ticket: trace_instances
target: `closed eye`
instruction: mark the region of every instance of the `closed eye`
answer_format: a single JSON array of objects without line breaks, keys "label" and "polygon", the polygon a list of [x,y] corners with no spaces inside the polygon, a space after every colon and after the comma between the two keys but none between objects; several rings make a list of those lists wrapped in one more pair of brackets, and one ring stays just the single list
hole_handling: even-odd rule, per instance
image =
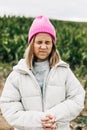
[{"label": "closed eye", "polygon": [[47,45],[51,44],[51,41],[46,41],[45,44]]},{"label": "closed eye", "polygon": [[40,45],[41,43],[42,45],[42,41],[37,41],[39,42],[35,42]]}]

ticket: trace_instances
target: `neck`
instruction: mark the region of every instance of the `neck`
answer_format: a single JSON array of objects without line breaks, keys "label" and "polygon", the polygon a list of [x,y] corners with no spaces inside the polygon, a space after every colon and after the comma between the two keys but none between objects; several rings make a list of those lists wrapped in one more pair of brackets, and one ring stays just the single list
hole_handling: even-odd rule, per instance
[{"label": "neck", "polygon": [[48,58],[44,59],[39,59],[35,57],[34,60],[36,62],[43,62],[48,60]]}]

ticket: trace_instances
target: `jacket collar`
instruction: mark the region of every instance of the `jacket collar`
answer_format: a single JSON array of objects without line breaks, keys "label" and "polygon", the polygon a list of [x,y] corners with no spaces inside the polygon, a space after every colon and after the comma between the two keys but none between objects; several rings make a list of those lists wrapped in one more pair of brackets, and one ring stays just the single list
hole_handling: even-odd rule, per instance
[{"label": "jacket collar", "polygon": [[60,59],[59,62],[54,66],[57,67],[65,67],[65,68],[69,67],[69,64]]},{"label": "jacket collar", "polygon": [[[16,66],[13,67],[13,70],[18,72],[22,74],[31,74],[32,72],[31,71],[27,66],[25,59],[21,59]],[[60,59],[58,63],[54,66],[55,68],[58,67],[63,67],[68,68],[69,66],[70,65]]]}]

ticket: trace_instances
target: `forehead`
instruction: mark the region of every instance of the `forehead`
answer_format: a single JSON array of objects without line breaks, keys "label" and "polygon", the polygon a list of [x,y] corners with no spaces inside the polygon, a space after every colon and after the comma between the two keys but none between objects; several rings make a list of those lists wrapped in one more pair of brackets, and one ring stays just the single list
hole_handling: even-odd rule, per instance
[{"label": "forehead", "polygon": [[50,35],[46,33],[38,33],[35,38],[35,40],[45,40],[52,41],[52,39],[51,35]]}]

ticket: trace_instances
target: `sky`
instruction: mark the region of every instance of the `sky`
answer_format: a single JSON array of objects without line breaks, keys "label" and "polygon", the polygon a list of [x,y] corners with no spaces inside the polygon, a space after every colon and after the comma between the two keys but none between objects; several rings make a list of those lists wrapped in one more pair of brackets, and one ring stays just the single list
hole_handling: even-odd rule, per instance
[{"label": "sky", "polygon": [[39,15],[45,15],[49,17],[49,18],[61,20],[78,21],[87,22],[87,0],[0,0],[0,16],[7,15],[23,16],[30,17],[35,17]]}]

